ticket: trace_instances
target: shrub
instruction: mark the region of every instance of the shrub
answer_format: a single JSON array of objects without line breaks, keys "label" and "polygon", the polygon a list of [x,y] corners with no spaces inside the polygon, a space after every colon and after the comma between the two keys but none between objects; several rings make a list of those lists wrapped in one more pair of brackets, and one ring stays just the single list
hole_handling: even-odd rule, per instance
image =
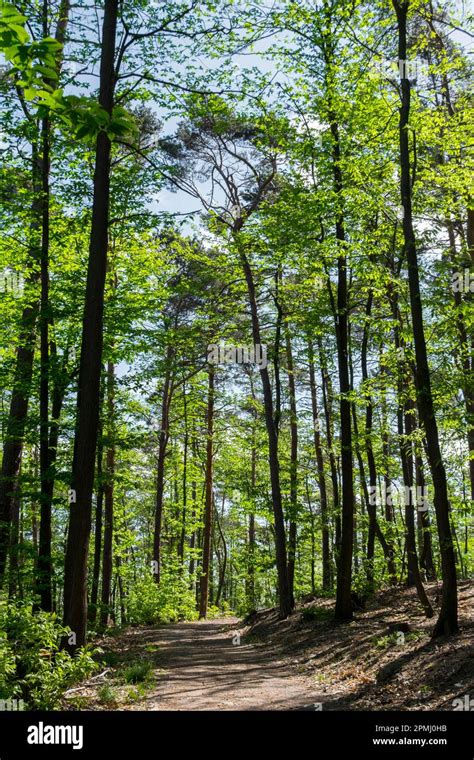
[{"label": "shrub", "polygon": [[147,624],[176,622],[183,619],[192,620],[198,617],[195,607],[195,600],[194,593],[189,589],[186,578],[177,577],[169,572],[164,571],[159,585],[155,583],[152,576],[145,577],[138,581],[130,593],[128,601],[128,607],[129,621],[134,624]]},{"label": "shrub", "polygon": [[62,638],[71,631],[59,623],[55,614],[42,612],[32,612],[31,603],[25,602],[0,602],[0,698],[22,698],[29,709],[53,709],[58,706],[64,690],[73,683],[85,678],[99,667],[93,660],[94,651],[87,647],[81,649],[73,656],[60,648]]},{"label": "shrub", "polygon": [[311,622],[315,621],[320,622],[324,622],[328,621],[332,619],[334,615],[333,611],[331,609],[318,607],[313,605],[304,609],[302,612],[302,620],[306,622]]},{"label": "shrub", "polygon": [[222,617],[223,614],[220,608],[214,605],[208,605],[207,614],[206,616],[208,620],[218,619],[216,618]]},{"label": "shrub", "polygon": [[113,688],[108,684],[104,684],[99,688],[97,692],[99,700],[104,704],[109,705],[114,705],[117,703],[117,699],[116,694]]}]

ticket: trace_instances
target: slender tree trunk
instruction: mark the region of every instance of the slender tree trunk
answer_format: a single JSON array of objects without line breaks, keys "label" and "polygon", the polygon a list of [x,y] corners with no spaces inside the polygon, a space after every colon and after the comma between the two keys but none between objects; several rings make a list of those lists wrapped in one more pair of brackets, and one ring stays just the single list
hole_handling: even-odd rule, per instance
[{"label": "slender tree trunk", "polygon": [[[369,475],[369,484],[367,504],[367,510],[369,517],[369,528],[367,542],[367,560],[370,566],[370,576],[373,581],[373,564],[375,552],[375,538],[377,537],[382,548],[392,583],[395,577],[395,570],[390,547],[380,527],[377,517],[376,503],[377,473],[372,444],[373,410],[373,402],[369,389],[366,394],[365,438],[365,445]],[[373,301],[373,293],[371,289],[366,305],[364,329],[361,350],[362,381],[367,386],[369,380],[367,364],[367,359],[369,332],[369,322],[371,317]]]},{"label": "slender tree trunk", "polygon": [[209,592],[211,548],[212,526],[213,498],[213,434],[214,412],[214,394],[215,396],[214,384],[215,374],[214,367],[210,364],[208,376],[207,430],[206,457],[204,522],[203,541],[202,566],[201,570],[200,593],[199,614],[200,618],[206,618],[209,598]]},{"label": "slender tree trunk", "polygon": [[285,337],[288,378],[290,413],[290,435],[291,439],[290,452],[290,512],[288,547],[288,579],[292,609],[295,605],[294,588],[295,562],[296,556],[298,509],[298,482],[297,478],[298,452],[298,439],[296,393],[295,375],[292,348],[290,335],[287,327]]},{"label": "slender tree trunk", "polygon": [[195,434],[193,430],[193,435],[191,444],[193,467],[193,475],[191,483],[191,491],[192,511],[191,518],[193,526],[189,545],[190,551],[189,575],[193,578],[195,566],[195,560],[194,553],[196,542],[196,527],[195,525],[197,509],[197,482],[194,473],[194,469],[196,461],[196,445]]},{"label": "slender tree trunk", "polygon": [[[84,644],[86,637],[87,605],[87,572],[96,450],[99,419],[100,378],[103,343],[103,315],[108,243],[111,142],[106,132],[101,131],[97,136],[91,233],[82,337],[77,406],[77,416],[74,448],[72,489],[76,499],[71,505],[65,564],[64,597],[64,624],[73,631],[75,644],[69,644],[70,649]],[[114,63],[118,9],[118,0],[105,0],[100,71],[99,105],[111,114],[113,109],[115,82]]]},{"label": "slender tree trunk", "polygon": [[[383,477],[384,489],[383,514],[388,525],[388,536],[387,541],[388,557],[387,561],[390,584],[395,586],[397,582],[397,574],[395,558],[393,530],[395,526],[395,518],[391,494],[390,463],[390,452],[389,429],[387,418],[387,405],[384,381],[382,381],[382,397],[381,401],[382,429],[382,446],[383,466],[384,470]],[[380,371],[383,378],[386,374],[386,366],[380,362]]]},{"label": "slender tree trunk", "polygon": [[[458,631],[457,577],[453,542],[450,521],[450,509],[446,475],[440,448],[438,431],[431,389],[431,381],[424,330],[422,303],[421,299],[417,253],[412,219],[411,192],[412,179],[410,166],[409,129],[411,85],[408,78],[404,77],[400,80],[402,97],[399,124],[400,158],[401,179],[400,184],[402,205],[404,209],[403,227],[404,239],[404,251],[407,261],[411,311],[416,363],[415,379],[417,392],[417,401],[419,416],[426,433],[428,459],[434,487],[434,503],[438,530],[443,581],[442,602],[438,619],[433,632],[433,637],[452,634]],[[407,54],[407,14],[410,0],[393,0],[398,26],[398,59],[405,62]]]},{"label": "slender tree trunk", "polygon": [[115,453],[115,407],[114,394],[115,372],[114,365],[110,360],[107,365],[107,421],[108,419],[106,462],[106,474],[104,490],[105,511],[104,516],[104,532],[102,566],[101,612],[100,617],[100,624],[103,629],[108,625],[111,605],[110,601],[113,567],[113,538],[114,504]]},{"label": "slender tree trunk", "polygon": [[[435,580],[436,574],[433,557],[429,510],[428,507],[428,501],[423,498],[422,509],[418,509],[418,523],[420,539],[420,565],[425,569],[427,580]],[[423,462],[420,452],[415,455],[416,481],[417,492],[424,496],[426,487],[423,470]]]},{"label": "slender tree trunk", "polygon": [[[49,418],[50,370],[49,341],[49,325],[51,320],[49,298],[49,263],[50,229],[50,125],[49,117],[44,117],[41,124],[41,226],[42,230],[41,241],[40,266],[41,295],[40,302],[40,386],[39,390],[40,432],[40,516],[39,549],[35,585],[40,598],[40,607],[46,611],[53,611],[52,585],[52,488],[53,478],[52,467],[55,456],[52,452],[50,446]],[[61,2],[59,20],[56,31],[56,39],[60,44],[64,42],[69,10],[69,2]],[[49,0],[43,0],[43,37],[49,37]],[[62,54],[57,57],[57,70],[60,71]],[[50,86],[55,84],[49,80]]]},{"label": "slender tree trunk", "polygon": [[[349,398],[350,387],[348,350],[349,305],[345,232],[343,211],[339,209],[336,219],[336,238],[338,246],[338,262],[337,307],[334,315],[338,357],[340,404],[341,452],[342,491],[342,516],[341,547],[337,571],[335,618],[341,621],[350,621],[353,616],[353,611],[351,594],[354,527],[354,497],[351,418],[351,402]],[[332,162],[334,189],[339,202],[342,203],[343,184],[342,176],[339,128],[335,115],[330,113],[332,144]]]},{"label": "slender tree trunk", "polygon": [[[227,546],[225,536],[223,532],[222,527],[217,508],[216,509],[216,521],[223,548],[223,559],[219,574],[218,587],[215,600],[215,605],[219,608],[221,597],[224,587],[226,573],[228,553],[227,550]],[[222,517],[224,516],[225,494],[222,495]]]},{"label": "slender tree trunk", "polygon": [[96,464],[97,478],[96,507],[95,518],[94,551],[93,569],[89,610],[89,621],[92,625],[96,622],[97,615],[102,547],[102,533],[103,511],[104,492],[103,473],[103,466],[102,462],[103,456],[102,430],[100,426],[99,431],[97,454],[97,466]]},{"label": "slender tree trunk", "polygon": [[[66,359],[64,365],[58,367],[52,389],[52,396],[51,417],[49,424],[48,453],[47,451],[48,470],[41,484],[41,501],[43,533],[39,532],[39,545],[41,549],[41,534],[44,538],[43,553],[38,552],[38,568],[43,558],[42,572],[38,569],[36,573],[36,586],[40,596],[40,607],[47,612],[55,609],[52,587],[54,577],[51,556],[51,541],[52,535],[51,530],[52,508],[55,480],[55,467],[57,456],[61,413],[69,378],[66,371]],[[55,357],[56,353],[55,345],[51,342],[51,358]],[[50,609],[48,609],[48,597],[51,601]]]},{"label": "slender tree trunk", "polygon": [[189,439],[188,422],[187,407],[186,386],[184,383],[183,388],[184,424],[185,428],[183,449],[183,468],[182,483],[183,493],[181,519],[181,528],[179,545],[178,550],[178,555],[182,563],[184,562],[184,551],[186,535],[187,499],[187,468]]},{"label": "slender tree trunk", "polygon": [[[38,301],[23,308],[20,324],[19,344],[17,350],[9,414],[3,448],[2,468],[0,475],[0,584],[4,574],[9,544],[10,520],[15,511],[16,483],[20,467],[32,377],[36,326],[39,308]],[[29,280],[33,287],[41,280],[41,302],[47,309],[47,282],[49,239],[49,126],[46,118],[42,123],[41,150],[37,141],[32,144],[32,212],[30,257],[31,265]],[[40,411],[43,466],[45,465],[48,445],[47,405],[44,361],[42,363],[40,402]],[[44,529],[39,538],[40,568],[43,564],[47,579],[50,561],[48,552],[50,521],[45,513]],[[69,0],[62,0],[54,39],[62,44],[65,38],[69,11]],[[42,14],[44,37],[48,36],[48,0],[43,0]],[[49,584],[46,580],[43,600],[46,608],[51,608]],[[46,332],[42,334],[42,354],[44,359],[45,349]],[[43,487],[45,469],[40,466],[41,479]],[[59,71],[61,63],[61,53],[56,60]],[[40,508],[46,513],[42,500]],[[37,238],[41,227],[41,241]],[[40,266],[39,272],[35,267],[38,262]]]},{"label": "slender tree trunk", "polygon": [[156,484],[155,518],[153,548],[154,576],[156,583],[160,583],[161,571],[161,541],[163,508],[165,461],[169,436],[169,414],[172,396],[172,371],[174,356],[174,350],[170,344],[167,349],[166,366],[161,408],[161,426],[159,436],[157,471]]},{"label": "slender tree trunk", "polygon": [[248,609],[252,611],[256,608],[255,585],[255,556],[256,544],[255,515],[254,510],[256,482],[257,454],[257,443],[256,439],[257,431],[257,423],[258,415],[256,407],[256,401],[254,385],[252,375],[250,375],[250,380],[252,400],[252,437],[251,460],[250,485],[250,491],[249,495],[252,506],[249,516],[248,533],[248,560],[246,580],[246,596]]},{"label": "slender tree trunk", "polygon": [[332,403],[332,387],[328,373],[321,341],[318,338],[318,348],[321,371],[321,382],[326,430],[326,438],[329,458],[333,499],[333,511],[335,518],[335,544],[336,566],[340,553],[341,529],[339,489],[339,482],[337,465],[333,445]]},{"label": "slender tree trunk", "polygon": [[[306,489],[307,501],[310,515],[311,529],[311,588],[312,594],[316,594],[315,573],[315,517],[311,501],[309,487],[308,477],[306,477],[305,486],[306,484]],[[324,565],[323,567],[323,573],[324,571]]]},{"label": "slender tree trunk", "polygon": [[[11,398],[3,445],[3,454],[0,481],[0,584],[4,576],[10,542],[10,528],[12,516],[14,514],[18,475],[20,470],[24,435],[27,417],[33,370],[34,349],[38,311],[38,302],[25,305],[21,315],[19,340],[16,355]],[[41,194],[42,188],[41,179],[42,167],[37,143],[32,143],[32,171],[33,199],[31,209],[32,222],[30,228],[31,232],[29,284],[35,289],[39,276],[35,266],[40,260],[40,248],[39,231],[41,223]]]},{"label": "slender tree trunk", "polygon": [[[269,447],[269,460],[275,535],[276,560],[278,580],[278,592],[279,614],[282,620],[291,614],[292,607],[287,568],[287,555],[284,516],[281,496],[280,469],[278,454],[278,437],[273,414],[273,403],[270,379],[267,367],[261,366],[260,371],[263,391],[265,414],[265,418]],[[246,280],[252,320],[252,332],[255,345],[261,345],[260,323],[258,313],[255,285],[252,271],[242,244],[237,240],[240,257]]]},{"label": "slender tree trunk", "polygon": [[406,402],[404,408],[399,407],[399,430],[401,441],[400,446],[405,487],[405,519],[406,533],[405,537],[408,573],[408,584],[416,587],[419,599],[427,618],[433,617],[433,610],[425,591],[420,572],[416,547],[415,520],[415,507],[417,500],[414,495],[413,464],[413,448],[411,437],[414,430],[414,405]]},{"label": "slender tree trunk", "polygon": [[[330,546],[330,540],[326,483],[324,468],[324,458],[321,440],[320,425],[315,375],[314,358],[314,350],[311,341],[308,342],[309,376],[313,424],[313,436],[316,459],[318,480],[318,484],[320,495],[322,534],[322,580],[323,590],[327,591],[332,588],[332,572]],[[312,578],[312,588],[314,594],[314,579]],[[312,563],[312,577],[314,572],[314,568]],[[314,563],[314,556],[311,561]]]},{"label": "slender tree trunk", "polygon": [[[51,503],[49,497],[49,479],[51,475],[49,468],[50,451],[49,446],[49,286],[49,176],[50,170],[49,119],[45,118],[42,122],[41,144],[42,148],[42,235],[40,264],[41,272],[40,338],[40,389],[39,396],[40,418],[40,478],[41,482],[39,548],[37,568],[36,587],[40,597],[40,607],[49,613],[52,609],[52,560],[51,556],[52,534],[52,526]],[[47,2],[45,2],[45,22],[44,35],[47,36]]]}]

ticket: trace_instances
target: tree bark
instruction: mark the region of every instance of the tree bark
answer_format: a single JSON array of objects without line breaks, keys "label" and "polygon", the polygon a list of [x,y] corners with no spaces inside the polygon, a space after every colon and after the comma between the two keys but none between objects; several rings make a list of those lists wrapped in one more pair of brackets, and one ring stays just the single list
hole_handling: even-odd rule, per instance
[{"label": "tree bark", "polygon": [[103,468],[102,462],[103,454],[102,429],[99,429],[96,470],[97,474],[96,504],[95,519],[94,546],[94,555],[93,566],[89,612],[89,623],[94,624],[97,618],[97,614],[99,591],[102,544],[103,503],[104,499]]},{"label": "tree bark", "polygon": [[294,586],[295,565],[297,538],[298,504],[298,481],[297,477],[298,473],[297,469],[298,461],[298,433],[297,420],[296,389],[293,356],[290,335],[287,327],[285,333],[290,412],[290,436],[291,440],[290,449],[290,514],[288,544],[288,582],[292,609],[295,605]]},{"label": "tree bark", "polygon": [[210,364],[208,376],[207,430],[206,457],[205,488],[205,500],[204,519],[202,565],[201,569],[200,592],[199,614],[200,618],[206,618],[209,598],[209,591],[211,548],[213,505],[213,434],[214,412],[214,399],[215,393],[214,386],[215,372],[214,367]]},{"label": "tree bark", "polygon": [[[321,440],[320,425],[315,375],[314,358],[314,350],[310,339],[308,343],[309,376],[313,424],[313,438],[316,458],[318,482],[320,496],[322,535],[322,582],[323,590],[327,591],[332,588],[332,571],[330,547],[330,540],[326,483],[324,468],[324,458]],[[312,564],[312,587],[314,593],[314,568]]]},{"label": "tree bark", "polygon": [[102,579],[100,624],[103,629],[108,625],[110,613],[110,601],[113,567],[113,538],[114,504],[115,453],[115,405],[114,396],[115,366],[110,360],[107,365],[107,429],[106,473],[104,489],[104,499],[105,505],[102,568]]},{"label": "tree bark", "polygon": [[163,388],[161,410],[161,424],[159,436],[158,455],[156,485],[155,514],[153,549],[154,573],[154,578],[157,584],[160,582],[161,572],[161,540],[163,513],[164,479],[165,467],[165,461],[169,436],[169,414],[172,396],[171,382],[172,378],[172,370],[174,355],[174,351],[172,346],[168,345],[167,350],[165,375]]},{"label": "tree bark", "polygon": [[[353,610],[351,594],[354,527],[354,496],[351,417],[351,403],[349,398],[350,386],[348,352],[349,301],[348,294],[347,261],[343,209],[339,209],[336,219],[336,239],[339,248],[337,266],[338,275],[337,294],[337,307],[334,316],[338,358],[340,410],[341,460],[342,486],[342,514],[341,547],[337,570],[337,579],[335,617],[341,621],[350,621],[353,616]],[[342,203],[343,181],[342,176],[339,128],[335,115],[330,113],[330,121],[332,140],[332,164],[334,188],[339,203]]]},{"label": "tree bark", "polygon": [[[455,558],[450,521],[450,509],[446,475],[440,448],[438,431],[431,389],[431,381],[424,330],[422,303],[421,299],[417,253],[412,217],[411,195],[412,189],[409,144],[409,128],[411,87],[409,79],[402,77],[401,82],[401,103],[399,125],[400,163],[401,174],[400,181],[401,200],[404,211],[403,225],[404,247],[408,268],[409,291],[416,362],[415,381],[417,393],[417,403],[420,421],[426,431],[427,453],[434,489],[434,502],[440,546],[443,585],[441,609],[433,633],[434,637],[451,634],[458,631],[457,579]],[[410,0],[392,0],[397,18],[398,32],[398,59],[405,62],[407,54],[407,14]]]},{"label": "tree bark", "polygon": [[332,387],[329,374],[327,370],[322,344],[318,338],[318,349],[321,372],[321,383],[326,429],[326,439],[329,458],[331,479],[333,498],[333,508],[335,524],[335,544],[336,566],[340,553],[341,527],[341,521],[339,511],[340,504],[339,493],[339,483],[338,470],[333,445],[332,401]]},{"label": "tree bark", "polygon": [[[418,509],[418,522],[420,541],[420,566],[425,569],[427,580],[436,580],[436,574],[433,557],[429,510],[428,509],[428,504],[423,501],[423,509]],[[423,470],[423,461],[420,453],[416,453],[415,458],[416,483],[417,493],[424,494],[426,487]]]},{"label": "tree bark", "polygon": [[[273,414],[273,402],[271,384],[267,367],[261,366],[260,371],[263,391],[266,427],[269,447],[269,460],[275,535],[276,561],[278,580],[278,595],[279,615],[281,619],[288,617],[292,610],[291,597],[288,579],[286,539],[284,517],[281,494],[280,475],[280,468],[278,454],[278,437]],[[237,244],[246,280],[249,302],[251,311],[253,339],[255,345],[261,345],[260,324],[253,273],[243,247],[237,238]]]},{"label": "tree bark", "polygon": [[[77,405],[77,415],[74,447],[72,489],[76,500],[71,505],[65,564],[64,597],[64,622],[74,633],[75,644],[68,645],[72,649],[85,643],[87,614],[87,572],[96,450],[99,419],[100,378],[103,344],[103,315],[108,243],[111,142],[106,132],[101,131],[97,136],[91,233],[82,336]],[[112,113],[116,80],[114,64],[118,10],[118,0],[105,0],[100,71],[99,105],[108,113]]]}]

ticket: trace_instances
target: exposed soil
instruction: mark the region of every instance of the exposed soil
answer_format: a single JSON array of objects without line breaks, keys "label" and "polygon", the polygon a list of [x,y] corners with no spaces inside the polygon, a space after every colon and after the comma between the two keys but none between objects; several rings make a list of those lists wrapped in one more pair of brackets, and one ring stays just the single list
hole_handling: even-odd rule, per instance
[{"label": "exposed soil", "polygon": [[[385,591],[358,613],[350,624],[336,625],[332,619],[332,601],[314,598],[299,606],[297,611],[289,620],[279,621],[275,609],[258,612],[245,621],[232,618],[129,629],[116,638],[107,637],[102,644],[109,665],[106,671],[66,694],[65,703],[71,709],[182,710],[388,710],[396,709],[452,710],[454,698],[474,697],[474,584],[462,583],[460,587],[460,635],[432,642],[429,635],[434,622],[424,618],[412,589]],[[149,674],[143,682],[135,685],[125,682],[126,667],[149,662]],[[426,587],[436,604],[436,583]],[[389,624],[400,627],[410,629],[407,633],[389,630]]]}]

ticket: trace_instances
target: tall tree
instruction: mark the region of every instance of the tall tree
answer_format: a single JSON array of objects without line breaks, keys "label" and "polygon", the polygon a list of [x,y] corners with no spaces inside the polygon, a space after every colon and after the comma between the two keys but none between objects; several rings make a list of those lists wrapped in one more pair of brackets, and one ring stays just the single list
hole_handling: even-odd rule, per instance
[{"label": "tall tree", "polygon": [[[434,501],[440,546],[443,584],[441,609],[433,632],[433,637],[458,632],[456,565],[450,521],[450,509],[446,475],[440,447],[438,429],[434,407],[424,327],[417,252],[412,213],[412,192],[413,178],[410,159],[410,115],[411,85],[404,64],[401,79],[401,102],[399,124],[400,166],[400,185],[401,201],[404,211],[403,221],[404,251],[407,263],[412,324],[416,363],[415,376],[418,412],[426,433],[427,452],[434,488]],[[407,22],[410,0],[393,0],[398,26],[398,61],[407,62]]]},{"label": "tall tree", "polygon": [[[75,499],[71,504],[65,564],[64,595],[64,622],[76,636],[70,640],[72,647],[84,644],[86,635],[87,607],[87,571],[96,449],[99,419],[100,379],[103,342],[103,315],[108,242],[111,141],[106,131],[100,131],[96,140],[93,203],[89,254],[81,347],[72,479],[72,491]],[[114,64],[118,10],[118,0],[105,0],[102,30],[102,41],[100,71],[99,105],[108,115],[112,115],[116,77]]]},{"label": "tall tree", "polygon": [[209,365],[208,378],[208,395],[206,419],[206,455],[205,478],[205,495],[204,518],[202,563],[201,571],[199,612],[200,618],[206,618],[209,599],[209,591],[211,567],[211,544],[213,519],[213,471],[214,443],[213,439],[214,427],[215,383],[215,370],[213,365]]}]

